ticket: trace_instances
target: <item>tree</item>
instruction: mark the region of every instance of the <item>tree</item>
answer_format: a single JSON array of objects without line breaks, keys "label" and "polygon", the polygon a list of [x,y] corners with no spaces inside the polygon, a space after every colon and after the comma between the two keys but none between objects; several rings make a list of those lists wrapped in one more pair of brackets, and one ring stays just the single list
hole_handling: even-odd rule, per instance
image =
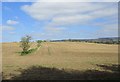
[{"label": "tree", "polygon": [[29,45],[31,38],[31,36],[27,35],[24,37],[22,37],[20,43],[21,43],[20,46],[23,50],[23,53],[26,53],[30,47],[30,43]]},{"label": "tree", "polygon": [[40,47],[42,42],[42,40],[37,40],[37,47]]}]

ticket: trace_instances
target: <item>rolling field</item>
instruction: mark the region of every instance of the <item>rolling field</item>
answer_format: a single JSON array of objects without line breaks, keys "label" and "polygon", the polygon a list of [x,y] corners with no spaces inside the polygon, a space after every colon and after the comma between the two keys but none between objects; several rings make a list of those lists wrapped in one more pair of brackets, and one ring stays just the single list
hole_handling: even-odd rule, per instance
[{"label": "rolling field", "polygon": [[[100,65],[113,65],[118,64],[118,45],[99,44],[91,43],[73,42],[46,42],[41,44],[43,45],[36,51],[30,54],[24,56],[20,56],[20,54],[16,52],[18,52],[22,50],[19,46],[19,43],[3,43],[2,46],[2,63],[3,79],[12,79],[13,76],[18,76],[22,73],[21,72],[20,70],[24,70],[28,69],[32,66],[41,66],[45,68],[54,68],[58,70],[66,69],[71,70],[83,71],[90,70],[108,71],[111,71],[109,70],[105,70],[100,67]],[[34,48],[36,45],[36,43],[31,43],[32,47],[30,48]],[[52,79],[56,79],[58,78],[54,76]],[[42,78],[44,79],[48,78],[47,77],[46,75],[42,75],[46,77],[46,78]],[[48,74],[52,72],[44,72]],[[26,76],[24,79],[27,78]],[[49,76],[48,79],[50,79]],[[43,72],[39,73],[40,74]],[[71,77],[73,77],[72,75]],[[36,79],[38,79],[37,77]],[[59,77],[58,79],[60,79]],[[39,78],[40,80],[40,77]]]}]

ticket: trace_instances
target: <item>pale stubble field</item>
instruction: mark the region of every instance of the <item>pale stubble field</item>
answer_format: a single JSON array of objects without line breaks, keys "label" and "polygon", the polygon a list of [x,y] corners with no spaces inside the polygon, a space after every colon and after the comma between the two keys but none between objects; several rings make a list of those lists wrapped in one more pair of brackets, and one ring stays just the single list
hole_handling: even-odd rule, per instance
[{"label": "pale stubble field", "polygon": [[[45,67],[54,68],[52,67],[59,69],[70,69],[82,71],[91,69],[100,70],[104,70],[97,66],[97,64],[99,65],[103,65],[118,64],[118,45],[112,44],[100,44],[92,43],[74,42],[44,42],[40,48],[36,51],[35,52],[24,56],[20,56],[20,54],[16,52],[18,52],[22,50],[19,46],[19,43],[3,43],[2,46],[2,70],[4,74],[4,79],[11,79],[12,75],[18,75],[21,73],[17,70],[20,69],[26,69],[32,66],[41,66]],[[36,45],[36,43],[32,43],[32,47],[35,47]]]}]

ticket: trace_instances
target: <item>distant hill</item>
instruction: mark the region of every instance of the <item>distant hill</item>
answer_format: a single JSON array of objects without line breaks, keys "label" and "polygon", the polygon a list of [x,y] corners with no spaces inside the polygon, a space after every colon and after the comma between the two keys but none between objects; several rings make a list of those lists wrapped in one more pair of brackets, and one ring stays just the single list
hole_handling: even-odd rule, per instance
[{"label": "distant hill", "polygon": [[109,39],[116,40],[120,39],[120,37],[110,37],[106,38],[98,38],[101,39],[105,40]]},{"label": "distant hill", "polygon": [[120,37],[107,37],[105,38],[92,39],[70,39],[56,40],[49,40],[52,42],[63,42],[67,41],[72,42],[87,42],[100,43],[113,44],[118,44],[120,41]]}]

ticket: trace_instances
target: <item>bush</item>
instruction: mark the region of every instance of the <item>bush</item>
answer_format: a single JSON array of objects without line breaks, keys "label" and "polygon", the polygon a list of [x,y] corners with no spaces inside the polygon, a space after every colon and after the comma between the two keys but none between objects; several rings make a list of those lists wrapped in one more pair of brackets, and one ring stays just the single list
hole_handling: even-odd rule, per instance
[{"label": "bush", "polygon": [[24,52],[20,52],[22,56],[23,55],[24,55],[32,53],[36,51],[38,49],[36,48],[32,49],[27,50],[29,51]]},{"label": "bush", "polygon": [[37,47],[40,47],[42,42],[42,40],[37,40]]},{"label": "bush", "polygon": [[22,49],[23,50],[22,53],[27,53],[27,52],[30,47],[30,43],[29,45],[31,38],[31,36],[27,35],[24,37],[22,37],[20,43],[21,43],[20,46]]}]

